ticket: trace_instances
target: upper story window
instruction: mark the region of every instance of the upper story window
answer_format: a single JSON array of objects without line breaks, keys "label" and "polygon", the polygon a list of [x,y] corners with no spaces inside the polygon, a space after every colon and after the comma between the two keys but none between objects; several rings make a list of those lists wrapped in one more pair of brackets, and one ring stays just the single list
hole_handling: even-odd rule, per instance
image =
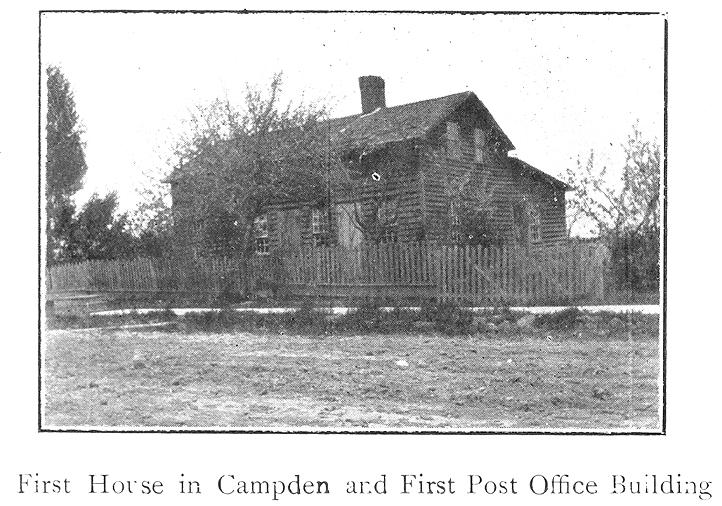
[{"label": "upper story window", "polygon": [[446,122],[447,156],[453,159],[461,159],[461,135],[459,123],[450,122]]},{"label": "upper story window", "polygon": [[254,229],[255,249],[257,254],[261,255],[265,255],[269,254],[269,240],[268,219],[268,215],[264,213],[254,219]]},{"label": "upper story window", "polygon": [[363,151],[353,150],[348,153],[344,166],[348,172],[348,177],[353,181],[365,178],[369,176],[369,164],[367,159],[368,154]]},{"label": "upper story window", "polygon": [[483,162],[484,149],[485,145],[485,135],[482,129],[476,128],[474,131],[474,144],[475,154],[474,156],[475,162],[479,163]]}]

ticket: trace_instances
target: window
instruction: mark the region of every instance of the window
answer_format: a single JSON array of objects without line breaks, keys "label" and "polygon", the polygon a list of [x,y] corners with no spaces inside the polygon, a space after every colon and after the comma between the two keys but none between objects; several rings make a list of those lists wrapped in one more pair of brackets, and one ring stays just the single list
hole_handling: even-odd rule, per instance
[{"label": "window", "polygon": [[461,159],[461,139],[460,128],[457,123],[447,122],[446,127],[447,152],[447,156],[454,159]]},{"label": "window", "polygon": [[269,254],[269,243],[268,220],[267,213],[254,218],[254,233],[256,253],[260,255],[265,255]]},{"label": "window", "polygon": [[450,238],[453,243],[460,243],[462,239],[461,234],[460,206],[459,202],[451,202],[449,207],[450,217]]},{"label": "window", "polygon": [[541,241],[541,216],[540,211],[538,205],[529,205],[529,240],[533,243]]},{"label": "window", "polygon": [[348,174],[351,180],[358,180],[369,176],[369,164],[367,158],[368,154],[364,151],[357,151],[355,150],[350,152],[345,160],[344,166],[347,167]]},{"label": "window", "polygon": [[482,129],[476,128],[474,131],[474,136],[475,158],[475,162],[479,163],[483,162],[483,154],[485,142],[485,135]]},{"label": "window", "polygon": [[337,238],[338,244],[347,248],[353,248],[359,245],[362,238],[361,231],[356,218],[357,209],[356,204],[350,203],[345,204],[336,204],[337,218]]},{"label": "window", "polygon": [[312,211],[312,231],[313,235],[324,235],[328,234],[329,228],[328,211],[324,208],[313,208]]},{"label": "window", "polygon": [[523,244],[536,243],[541,241],[541,216],[539,208],[536,204],[531,204],[528,202],[520,202],[513,205],[513,218],[515,233],[515,237],[518,243]]},{"label": "window", "polygon": [[324,244],[328,241],[329,235],[329,223],[328,208],[313,208],[311,215],[311,226],[314,245]]},{"label": "window", "polygon": [[379,203],[377,210],[377,221],[379,228],[381,242],[391,242],[396,241],[397,237],[398,207],[398,200],[388,200]]}]

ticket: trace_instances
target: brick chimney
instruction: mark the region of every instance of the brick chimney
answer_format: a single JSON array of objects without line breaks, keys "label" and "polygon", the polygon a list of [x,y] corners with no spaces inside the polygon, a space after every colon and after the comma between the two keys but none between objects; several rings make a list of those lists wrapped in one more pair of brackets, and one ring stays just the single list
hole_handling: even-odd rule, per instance
[{"label": "brick chimney", "polygon": [[359,80],[362,108],[362,114],[367,114],[377,109],[386,107],[385,96],[385,84],[383,79],[378,76],[360,76]]}]

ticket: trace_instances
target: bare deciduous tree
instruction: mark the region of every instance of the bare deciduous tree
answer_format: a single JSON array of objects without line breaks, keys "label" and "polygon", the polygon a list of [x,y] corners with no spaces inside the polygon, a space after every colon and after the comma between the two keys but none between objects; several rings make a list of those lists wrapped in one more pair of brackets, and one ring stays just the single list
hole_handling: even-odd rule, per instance
[{"label": "bare deciduous tree", "polygon": [[567,204],[572,224],[583,218],[591,220],[600,235],[620,235],[624,232],[641,233],[646,228],[658,228],[660,216],[660,171],[661,157],[660,148],[656,141],[645,139],[636,124],[623,147],[625,157],[625,164],[618,178],[610,178],[607,166],[599,168],[591,151],[585,164],[578,158],[576,170],[567,169],[567,181],[574,189],[574,193],[568,199]]},{"label": "bare deciduous tree", "polygon": [[660,183],[661,151],[657,141],[646,139],[636,123],[622,148],[626,157],[619,178],[611,178],[607,167],[598,168],[592,151],[585,165],[578,159],[576,170],[567,170],[567,181],[574,189],[574,194],[567,200],[571,226],[583,218],[592,222],[599,236],[610,249],[612,270],[617,288],[655,290],[659,282],[660,199],[661,187]]}]

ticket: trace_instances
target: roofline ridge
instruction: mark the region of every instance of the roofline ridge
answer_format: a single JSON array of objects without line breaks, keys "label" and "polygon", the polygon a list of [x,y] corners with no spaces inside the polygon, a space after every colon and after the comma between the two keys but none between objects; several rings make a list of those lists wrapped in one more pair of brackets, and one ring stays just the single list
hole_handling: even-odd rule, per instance
[{"label": "roofline ridge", "polygon": [[[394,109],[401,107],[439,100],[445,99],[450,97],[466,95],[467,97],[476,94],[471,90],[465,90],[465,91],[454,93],[447,95],[404,103],[391,106],[384,107],[385,110]],[[334,121],[340,121],[338,120],[357,118],[363,115],[362,113],[354,114],[336,117],[331,117],[322,121],[323,122]]]},{"label": "roofline ridge", "polygon": [[439,100],[440,100],[457,96],[473,94],[473,91],[467,89],[466,91],[454,93],[447,95],[426,99],[395,105],[396,106],[386,107],[386,109],[390,109],[412,105]]}]

